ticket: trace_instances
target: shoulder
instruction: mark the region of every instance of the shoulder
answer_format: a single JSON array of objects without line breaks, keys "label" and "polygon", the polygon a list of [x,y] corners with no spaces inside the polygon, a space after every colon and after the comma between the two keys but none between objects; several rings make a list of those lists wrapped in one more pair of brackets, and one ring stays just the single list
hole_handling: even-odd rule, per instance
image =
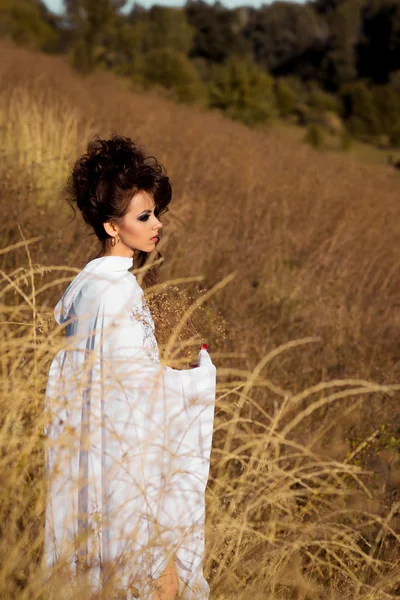
[{"label": "shoulder", "polygon": [[117,295],[122,296],[140,295],[141,289],[134,276],[131,273],[127,272],[123,274],[117,273],[107,273],[88,278],[81,287],[81,294],[87,298],[95,298],[99,299],[108,298],[112,298]]},{"label": "shoulder", "polygon": [[91,278],[83,284],[81,291],[82,296],[100,308],[112,313],[118,312],[121,308],[140,304],[142,300],[143,291],[137,282],[135,277],[128,271],[123,274],[102,274],[102,276],[97,278]]}]

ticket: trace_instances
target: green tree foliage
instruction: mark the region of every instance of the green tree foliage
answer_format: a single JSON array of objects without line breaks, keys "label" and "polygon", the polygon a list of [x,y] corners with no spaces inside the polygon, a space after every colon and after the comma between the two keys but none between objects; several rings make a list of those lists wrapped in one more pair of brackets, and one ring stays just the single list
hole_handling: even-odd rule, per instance
[{"label": "green tree foliage", "polygon": [[277,113],[273,78],[249,59],[231,57],[222,65],[214,65],[212,69],[212,81],[209,92],[210,106],[222,109],[232,118],[240,120],[250,125],[267,122]]},{"label": "green tree foliage", "polygon": [[289,2],[278,1],[268,5],[263,5],[259,10],[252,13],[243,33],[250,42],[255,60],[267,70],[277,75],[291,74],[297,74],[297,64],[309,58],[312,62],[313,56],[318,55],[327,42],[329,32],[324,21],[309,4],[302,5]]},{"label": "green tree foliage", "polygon": [[111,49],[107,52],[107,57],[109,64],[113,71],[120,75],[132,77],[139,79],[145,54],[152,49],[150,31],[150,23],[148,19],[140,19],[132,23],[126,20],[121,19],[116,26],[114,32],[111,44]]},{"label": "green tree foliage", "polygon": [[71,61],[75,68],[84,73],[89,72],[98,66],[112,67],[115,61],[115,57],[113,53],[113,44],[116,37],[118,20],[118,10],[124,5],[126,0],[65,0],[66,11],[70,23],[75,33],[70,50]]},{"label": "green tree foliage", "polygon": [[189,59],[186,55],[170,48],[154,48],[147,53],[144,58],[143,75],[146,82],[153,84],[159,85],[174,92],[175,96],[178,101],[186,103],[201,102],[205,95],[205,91],[204,86],[196,69]]},{"label": "green tree foliage", "polygon": [[155,4],[150,10],[148,16],[150,25],[149,30],[151,48],[168,48],[184,54],[189,54],[192,47],[195,30],[188,22],[184,9],[169,7],[163,7]]},{"label": "green tree foliage", "polygon": [[113,70],[119,74],[133,77],[138,80],[142,71],[146,53],[154,49],[170,49],[182,54],[187,54],[191,48],[194,32],[193,28],[188,24],[185,13],[182,9],[163,7],[155,5],[148,12],[136,4],[127,17],[119,16],[112,44],[112,50]]},{"label": "green tree foliage", "polygon": [[213,62],[221,63],[226,60],[229,55],[243,55],[247,53],[248,47],[240,32],[240,18],[238,13],[225,8],[221,3],[217,2],[211,5],[201,0],[188,0],[185,6],[185,10],[188,21],[193,27],[195,32],[192,50],[190,54],[191,57],[201,57]]},{"label": "green tree foliage", "polygon": [[112,67],[113,71],[120,75],[127,76],[132,76],[138,69],[140,59],[140,55],[143,50],[143,45],[147,38],[145,28],[141,27],[141,24],[136,25],[132,25],[128,23],[121,23],[117,31],[113,45],[114,59]]},{"label": "green tree foliage", "polygon": [[324,141],[322,131],[317,125],[313,124],[308,127],[306,134],[304,138],[304,142],[308,144],[317,149],[322,147]]},{"label": "green tree foliage", "polygon": [[375,138],[382,135],[387,136],[388,140],[394,145],[399,144],[400,122],[400,95],[393,85],[389,84],[380,86],[368,86],[364,81],[360,81],[343,87],[341,90],[345,114],[350,131],[355,135],[360,137]]},{"label": "green tree foliage", "polygon": [[328,111],[333,113],[340,114],[342,110],[342,106],[339,98],[333,94],[327,92],[313,82],[308,85],[307,96],[307,103],[311,108],[320,113]]},{"label": "green tree foliage", "polygon": [[351,148],[353,144],[353,139],[349,132],[345,129],[343,129],[341,136],[340,142],[340,146],[343,151],[349,151]]},{"label": "green tree foliage", "polygon": [[275,80],[275,94],[277,107],[279,114],[282,118],[287,118],[295,112],[296,107],[298,103],[298,95],[294,86],[290,81],[290,78],[286,77],[282,77]]},{"label": "green tree foliage", "polygon": [[40,0],[0,0],[0,36],[8,36],[16,43],[37,50],[53,51],[57,50],[60,36],[56,26],[57,22],[56,18],[51,16],[51,14]]},{"label": "green tree foliage", "polygon": [[394,89],[392,85],[388,84],[383,86],[373,86],[371,90],[378,115],[379,121],[379,132],[388,135],[391,141],[396,145],[400,128],[400,94]]},{"label": "green tree foliage", "polygon": [[344,115],[348,122],[350,132],[359,137],[366,138],[377,136],[380,132],[380,123],[378,110],[375,101],[374,96],[371,90],[364,81],[359,81],[352,84],[348,84],[342,87],[341,94],[343,100],[345,115]]},{"label": "green tree foliage", "polygon": [[359,45],[362,28],[362,14],[363,0],[345,0],[337,4],[336,9],[328,14],[327,20],[330,30],[330,41],[322,63],[322,68],[324,75],[324,82],[328,89],[332,91],[337,91],[341,84],[355,81],[357,77],[357,45]]}]

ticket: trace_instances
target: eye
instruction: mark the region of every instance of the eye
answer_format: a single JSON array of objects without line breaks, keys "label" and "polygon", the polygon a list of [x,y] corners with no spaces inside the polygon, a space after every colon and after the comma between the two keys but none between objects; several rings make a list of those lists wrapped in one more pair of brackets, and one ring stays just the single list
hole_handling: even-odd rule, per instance
[{"label": "eye", "polygon": [[140,221],[147,221],[149,217],[149,215],[145,214],[147,215],[144,215],[140,217],[139,218]]}]

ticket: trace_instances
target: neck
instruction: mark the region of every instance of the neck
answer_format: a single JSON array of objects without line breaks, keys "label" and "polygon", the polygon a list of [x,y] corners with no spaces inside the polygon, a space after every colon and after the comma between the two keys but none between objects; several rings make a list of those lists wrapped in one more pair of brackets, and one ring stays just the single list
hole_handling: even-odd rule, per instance
[{"label": "neck", "polygon": [[97,258],[108,256],[116,256],[132,258],[134,257],[135,251],[128,247],[117,243],[117,246],[113,247],[109,245],[105,246],[96,257]]}]

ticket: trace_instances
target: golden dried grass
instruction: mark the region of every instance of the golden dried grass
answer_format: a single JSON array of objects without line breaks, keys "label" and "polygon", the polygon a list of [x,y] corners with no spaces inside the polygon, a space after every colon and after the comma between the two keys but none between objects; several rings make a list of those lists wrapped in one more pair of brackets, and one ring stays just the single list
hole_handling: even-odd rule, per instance
[{"label": "golden dried grass", "polygon": [[163,282],[200,274],[206,290],[233,273],[235,277],[208,301],[203,312],[187,313],[192,299],[200,294],[194,279],[185,297],[178,299],[172,288],[163,312],[154,307],[160,345],[164,348],[180,314],[188,313],[188,321],[178,337],[175,356],[182,366],[202,338],[207,340],[218,371],[218,396],[211,475],[207,495],[207,552],[204,564],[215,598],[312,599],[338,598],[378,600],[397,597],[400,587],[398,560],[398,379],[398,260],[396,251],[400,228],[397,216],[398,174],[383,168],[372,169],[349,163],[339,157],[319,154],[272,133],[251,131],[216,114],[173,104],[153,94],[130,94],[116,77],[101,72],[83,80],[73,75],[62,58],[47,57],[2,44],[0,107],[2,123],[2,204],[1,377],[2,383],[0,444],[1,486],[0,590],[3,598],[43,598],[38,563],[42,547],[43,505],[43,394],[49,362],[62,341],[52,322],[52,308],[67,283],[96,249],[79,221],[68,225],[69,211],[64,212],[59,192],[71,162],[92,134],[108,135],[113,129],[142,143],[166,165],[175,192],[172,207],[165,220]]}]

